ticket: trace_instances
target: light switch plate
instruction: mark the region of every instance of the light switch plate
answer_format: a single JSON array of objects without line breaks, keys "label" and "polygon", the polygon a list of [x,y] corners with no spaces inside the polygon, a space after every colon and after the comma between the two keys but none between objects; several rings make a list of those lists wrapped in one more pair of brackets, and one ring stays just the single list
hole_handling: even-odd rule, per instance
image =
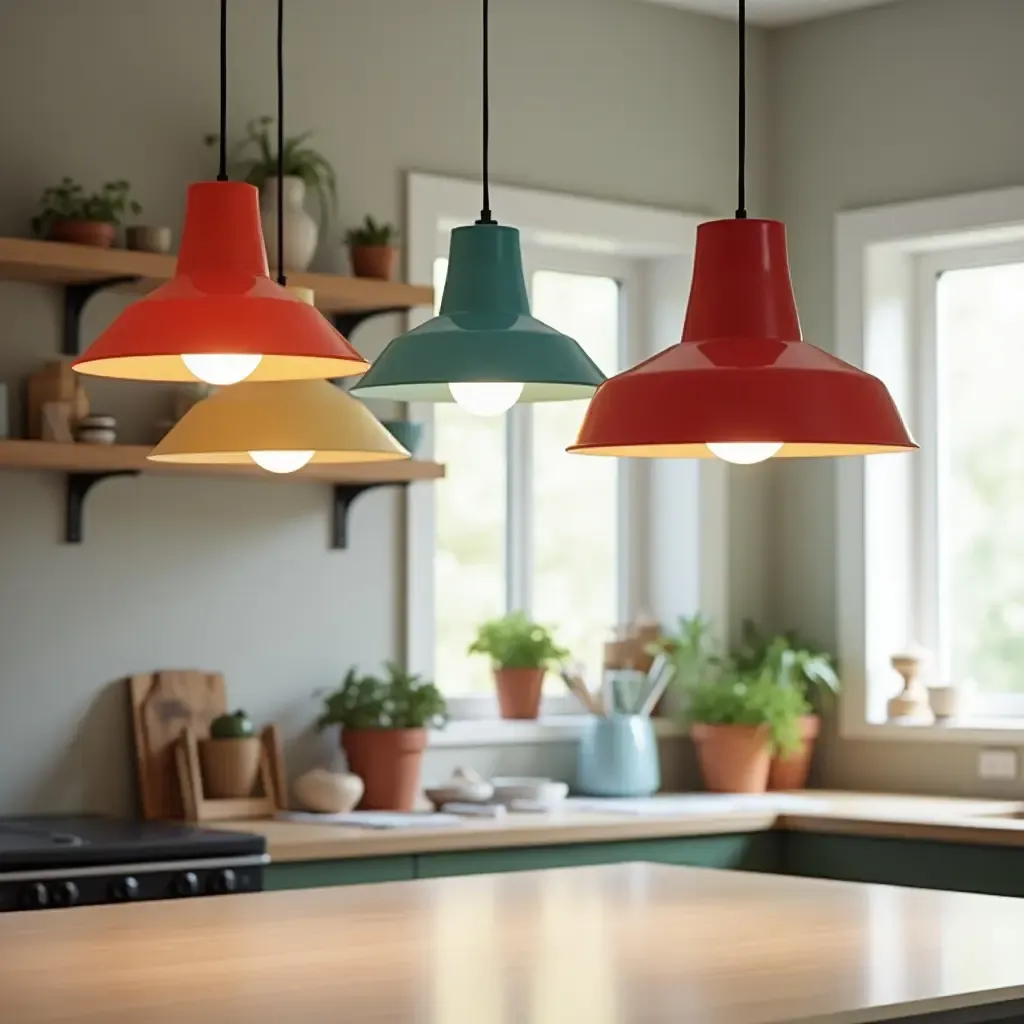
[{"label": "light switch plate", "polygon": [[977,774],[980,779],[997,780],[1013,780],[1017,778],[1018,768],[1018,756],[1016,751],[1012,749],[984,749],[978,753]]}]

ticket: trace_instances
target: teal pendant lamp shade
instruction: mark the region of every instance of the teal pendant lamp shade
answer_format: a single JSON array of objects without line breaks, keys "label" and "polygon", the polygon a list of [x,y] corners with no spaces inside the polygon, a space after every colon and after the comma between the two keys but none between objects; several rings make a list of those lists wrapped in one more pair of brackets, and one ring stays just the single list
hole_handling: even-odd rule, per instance
[{"label": "teal pendant lamp shade", "polygon": [[391,399],[400,401],[453,402],[450,383],[522,382],[521,402],[541,402],[589,398],[605,378],[602,372],[574,340],[532,317],[523,272],[518,229],[491,223],[480,223],[452,230],[448,272],[439,315],[393,340],[352,390],[361,397]]}]

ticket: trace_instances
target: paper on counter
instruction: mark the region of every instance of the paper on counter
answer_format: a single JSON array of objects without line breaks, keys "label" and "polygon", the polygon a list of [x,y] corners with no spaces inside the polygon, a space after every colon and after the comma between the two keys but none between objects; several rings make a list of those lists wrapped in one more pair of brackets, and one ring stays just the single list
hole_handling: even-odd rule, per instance
[{"label": "paper on counter", "polygon": [[568,799],[565,803],[567,810],[655,817],[698,815],[735,812],[808,812],[826,810],[829,805],[825,800],[788,794],[695,794],[689,795],[643,798],[603,798],[581,797]]},{"label": "paper on counter", "polygon": [[275,820],[305,823],[380,830],[445,828],[462,824],[462,820],[456,815],[428,812],[355,811],[342,814],[321,814],[309,812],[296,812],[282,811],[275,814]]}]

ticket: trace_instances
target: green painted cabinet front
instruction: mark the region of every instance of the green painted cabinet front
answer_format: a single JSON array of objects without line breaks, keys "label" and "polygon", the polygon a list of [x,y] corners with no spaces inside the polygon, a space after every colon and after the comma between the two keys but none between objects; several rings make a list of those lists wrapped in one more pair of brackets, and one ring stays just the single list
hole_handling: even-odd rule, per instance
[{"label": "green painted cabinet front", "polygon": [[374,883],[378,882],[412,880],[415,876],[414,860],[410,855],[385,857],[273,863],[265,869],[265,889],[271,890],[297,889]]},{"label": "green painted cabinet front", "polygon": [[425,878],[484,873],[492,873],[639,861],[683,865],[767,871],[781,871],[779,836],[772,833],[759,833],[617,842],[587,843],[530,847],[456,851],[417,856],[417,877]]}]

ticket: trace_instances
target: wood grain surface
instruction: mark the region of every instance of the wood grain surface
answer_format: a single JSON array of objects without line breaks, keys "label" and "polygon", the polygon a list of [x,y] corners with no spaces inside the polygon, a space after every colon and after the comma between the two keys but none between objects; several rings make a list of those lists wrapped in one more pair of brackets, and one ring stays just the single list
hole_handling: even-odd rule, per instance
[{"label": "wood grain surface", "polygon": [[0,1017],[18,1024],[180,1024],[184,1021],[226,1024],[356,1024],[385,1021],[424,1024],[768,1024],[809,1021],[849,1024],[984,1005],[1024,997],[1023,900],[698,869],[633,864],[53,911],[0,915]]}]

